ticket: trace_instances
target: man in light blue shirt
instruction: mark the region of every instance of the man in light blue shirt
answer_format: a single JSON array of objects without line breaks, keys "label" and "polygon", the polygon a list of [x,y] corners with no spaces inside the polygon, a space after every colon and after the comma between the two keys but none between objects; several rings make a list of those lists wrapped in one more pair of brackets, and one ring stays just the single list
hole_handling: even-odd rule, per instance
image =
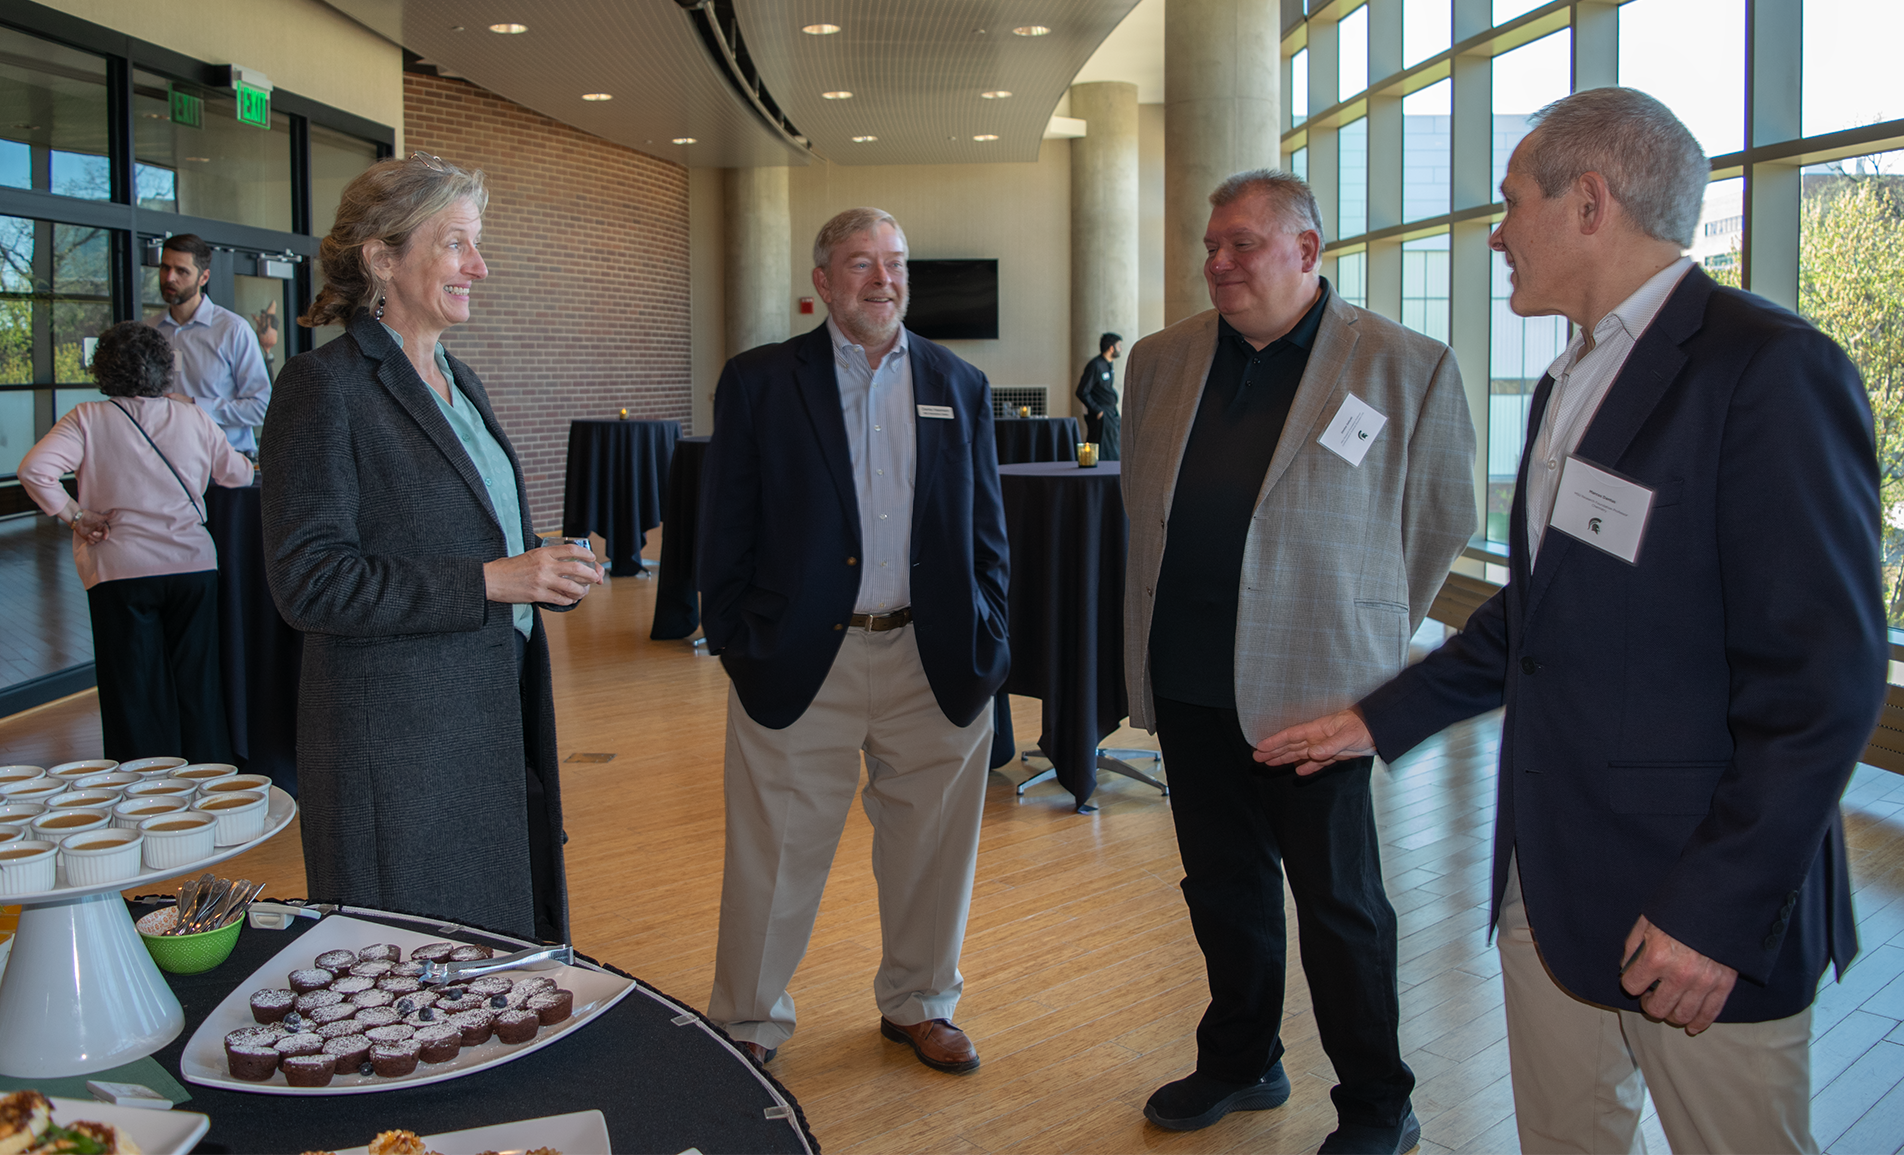
[{"label": "man in light blue shirt", "polygon": [[169,308],[150,323],[168,339],[176,354],[173,385],[168,397],[200,406],[225,433],[232,447],[251,454],[257,450],[255,427],[262,426],[272,387],[256,332],[244,317],[211,301],[203,292],[210,275],[211,248],[193,233],[168,237],[163,245],[159,273],[161,295]]}]

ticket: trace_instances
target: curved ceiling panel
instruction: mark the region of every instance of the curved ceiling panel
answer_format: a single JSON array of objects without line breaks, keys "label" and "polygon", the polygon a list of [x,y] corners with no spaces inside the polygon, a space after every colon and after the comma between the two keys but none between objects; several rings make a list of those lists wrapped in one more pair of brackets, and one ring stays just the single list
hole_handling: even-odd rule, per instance
[{"label": "curved ceiling panel", "polygon": [[[690,17],[674,0],[328,0],[331,5],[440,68],[538,112],[614,142],[687,165],[721,167],[804,165],[809,160],[787,144],[734,92],[699,37]],[[528,30],[514,35],[490,32],[490,24],[525,24]],[[609,93],[613,99],[593,102],[582,100],[586,93]],[[694,145],[674,145],[673,138],[695,138]]]},{"label": "curved ceiling panel", "polygon": [[[748,0],[731,0],[755,68],[780,108],[823,155],[837,164],[933,164],[1036,160],[1046,125],[1070,82],[1137,0]],[[837,25],[839,32],[814,36],[801,30],[814,25]],[[1035,26],[1049,30],[1039,36],[1016,35],[1012,29]],[[1007,91],[1010,97],[987,99],[980,93]],[[851,92],[850,98],[828,99],[828,93]]]}]

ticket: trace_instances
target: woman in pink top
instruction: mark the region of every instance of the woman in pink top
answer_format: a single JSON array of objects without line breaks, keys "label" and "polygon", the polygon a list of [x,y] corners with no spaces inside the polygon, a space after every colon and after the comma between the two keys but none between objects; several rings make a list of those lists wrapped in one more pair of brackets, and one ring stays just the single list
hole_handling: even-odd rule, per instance
[{"label": "woman in pink top", "polygon": [[[205,526],[203,495],[211,479],[231,488],[250,484],[254,471],[200,407],[164,398],[173,358],[172,348],[157,330],[134,321],[108,328],[99,339],[91,370],[107,400],[75,406],[20,462],[18,478],[42,511],[72,526],[75,563],[89,596],[105,757],[123,761],[144,756],[177,755],[194,762],[232,761],[219,666],[215,547]],[[70,497],[59,481],[68,470],[77,473],[78,501]]]}]

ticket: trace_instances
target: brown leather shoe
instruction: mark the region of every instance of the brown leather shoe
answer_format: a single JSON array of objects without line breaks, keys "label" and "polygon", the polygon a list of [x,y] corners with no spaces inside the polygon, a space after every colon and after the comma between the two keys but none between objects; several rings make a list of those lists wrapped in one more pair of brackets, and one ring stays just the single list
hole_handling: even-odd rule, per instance
[{"label": "brown leather shoe", "polygon": [[739,1040],[740,1044],[757,1062],[763,1066],[772,1061],[777,1053],[777,1048],[769,1049],[756,1042],[745,1040]]},{"label": "brown leather shoe", "polygon": [[967,1073],[978,1068],[980,1061],[968,1035],[945,1019],[928,1020],[915,1025],[901,1025],[881,1016],[881,1034],[888,1039],[909,1044],[921,1062],[931,1068],[951,1073]]}]

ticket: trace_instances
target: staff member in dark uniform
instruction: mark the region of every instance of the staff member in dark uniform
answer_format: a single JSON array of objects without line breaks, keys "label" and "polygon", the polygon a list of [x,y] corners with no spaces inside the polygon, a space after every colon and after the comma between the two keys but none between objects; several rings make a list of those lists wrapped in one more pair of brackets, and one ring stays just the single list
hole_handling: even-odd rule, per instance
[{"label": "staff member in dark uniform", "polygon": [[1100,354],[1087,363],[1076,390],[1076,395],[1086,408],[1087,440],[1099,445],[1098,460],[1119,460],[1120,420],[1118,408],[1118,395],[1113,385],[1113,370],[1111,362],[1121,354],[1122,336],[1108,331],[1100,336]]}]

